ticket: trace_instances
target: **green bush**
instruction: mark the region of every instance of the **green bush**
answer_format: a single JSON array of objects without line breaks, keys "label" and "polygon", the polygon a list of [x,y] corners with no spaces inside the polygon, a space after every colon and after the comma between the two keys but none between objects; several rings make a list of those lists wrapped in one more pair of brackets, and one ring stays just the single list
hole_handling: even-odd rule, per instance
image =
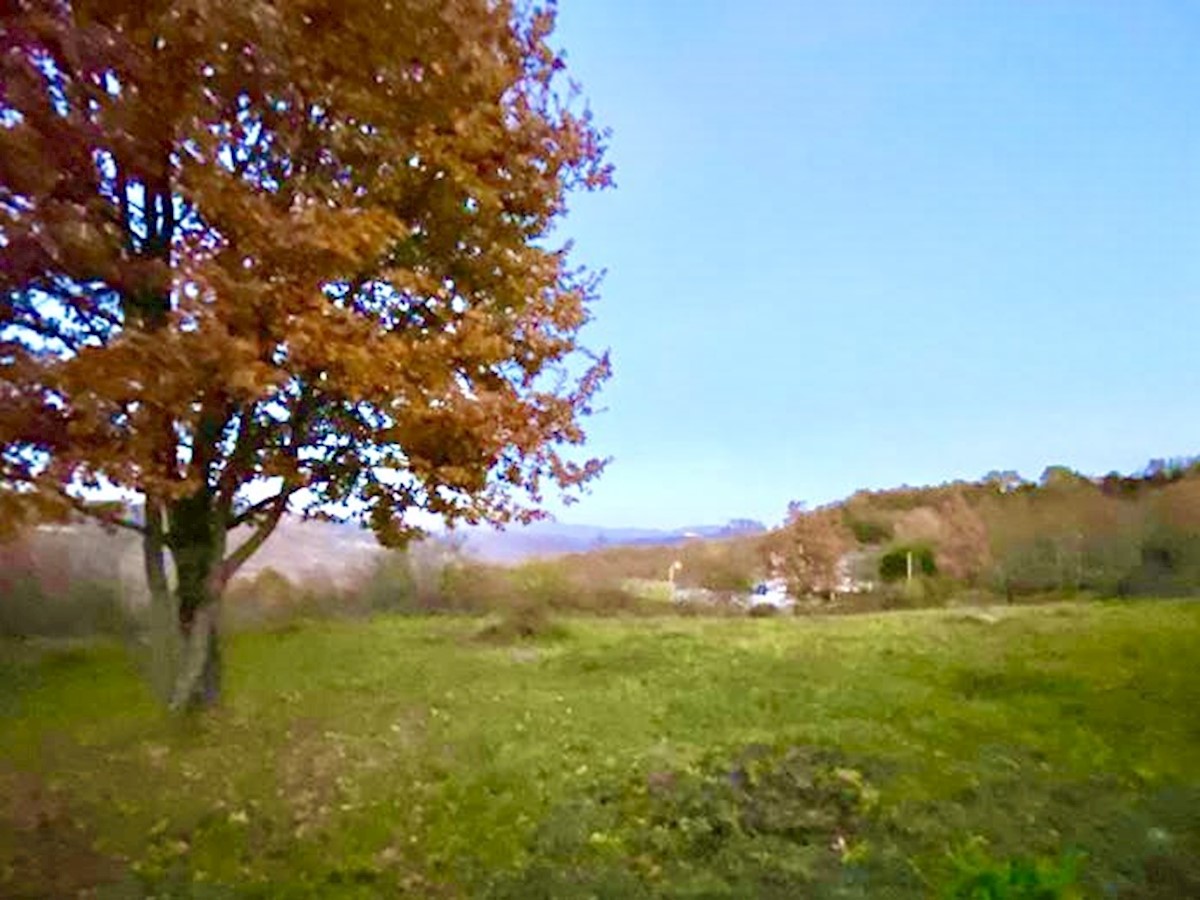
[{"label": "green bush", "polygon": [[266,567],[251,577],[238,579],[227,589],[223,604],[223,619],[232,628],[280,628],[301,620],[362,616],[370,612],[363,595],[358,592],[344,590],[331,582],[314,578],[298,584],[273,568]]},{"label": "green bush", "polygon": [[513,587],[523,603],[551,609],[564,609],[579,606],[584,588],[575,582],[565,567],[554,561],[533,560],[513,569],[511,575]]},{"label": "green bush", "polygon": [[880,558],[879,573],[881,580],[890,583],[906,579],[908,572],[908,556],[911,552],[913,559],[913,576],[934,576],[938,573],[933,549],[925,545],[906,545],[892,548]]},{"label": "green bush", "polygon": [[945,606],[955,593],[956,586],[952,581],[939,577],[933,577],[921,575],[909,581],[893,582],[887,585],[883,593],[882,604],[885,609],[916,609]]},{"label": "green bush", "polygon": [[551,616],[546,607],[532,604],[519,604],[503,611],[498,622],[490,623],[479,632],[478,638],[485,641],[497,643],[510,643],[527,641],[560,639],[567,636],[567,630]]},{"label": "green bush", "polygon": [[123,603],[120,586],[112,582],[88,580],[70,583],[61,591],[49,592],[32,577],[19,577],[6,581],[0,599],[0,637],[52,637],[127,636],[141,627],[140,618]]},{"label": "green bush", "polygon": [[430,608],[451,612],[479,613],[504,608],[510,605],[515,592],[512,574],[503,568],[462,560],[450,562],[442,571],[438,584],[438,594],[436,598],[428,598],[435,604]]},{"label": "green bush", "polygon": [[879,545],[890,541],[894,535],[894,529],[891,523],[883,520],[858,518],[847,515],[846,524],[853,534],[858,543],[864,545]]},{"label": "green bush", "polygon": [[414,613],[422,610],[416,577],[409,556],[403,553],[390,553],[378,562],[365,583],[360,589],[364,606],[373,612],[392,613]]},{"label": "green bush", "polygon": [[991,858],[980,841],[974,841],[950,858],[955,872],[954,879],[943,894],[944,900],[1078,900],[1083,897],[1078,878],[1081,857],[1075,854],[1067,853],[1056,859],[1019,859],[998,861]]},{"label": "green bush", "polygon": [[529,561],[508,572],[514,600],[518,605],[532,605],[559,612],[577,612],[598,615],[610,615],[662,610],[662,604],[639,596],[634,588],[623,582],[588,578],[565,559]]},{"label": "green bush", "polygon": [[1177,529],[1156,528],[1145,537],[1139,549],[1139,562],[1120,584],[1120,593],[1141,596],[1189,596],[1200,592],[1200,535]]}]

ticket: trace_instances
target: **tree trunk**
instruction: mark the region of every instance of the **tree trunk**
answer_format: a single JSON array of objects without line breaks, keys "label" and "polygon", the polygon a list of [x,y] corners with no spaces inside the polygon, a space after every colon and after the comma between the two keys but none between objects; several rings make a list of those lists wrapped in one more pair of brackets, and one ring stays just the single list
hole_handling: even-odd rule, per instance
[{"label": "tree trunk", "polygon": [[145,504],[145,522],[146,532],[143,538],[143,561],[146,579],[151,601],[155,608],[164,608],[170,605],[169,585],[164,558],[165,542],[163,527],[161,504],[156,500],[148,497]]},{"label": "tree trunk", "polygon": [[171,699],[171,708],[175,710],[191,710],[211,708],[220,698],[221,672],[219,637],[220,598],[224,588],[222,573],[225,531],[209,493],[203,493],[175,502],[170,509],[171,524],[170,541],[177,577],[177,604],[178,624],[183,647],[182,658]]},{"label": "tree trunk", "polygon": [[156,694],[163,703],[170,703],[179,666],[178,618],[176,600],[171,590],[165,555],[167,550],[163,506],[156,498],[147,497],[145,505],[145,521],[146,531],[142,539],[143,559],[146,581],[150,597],[146,674]]},{"label": "tree trunk", "polygon": [[285,486],[269,507],[260,511],[262,518],[253,533],[226,558],[227,535],[231,522],[228,500],[207,486],[192,496],[172,501],[167,507],[168,530],[166,540],[175,564],[178,627],[182,643],[182,659],[174,682],[170,705],[173,710],[209,709],[219,701],[221,686],[221,658],[219,640],[220,600],[228,582],[245,561],[258,550],[277,525],[295,488]]},{"label": "tree trunk", "polygon": [[197,610],[189,621],[185,623],[181,615],[180,625],[184,648],[181,667],[177,677],[170,706],[174,711],[185,711],[207,709],[216,705],[220,698],[221,678],[221,665],[218,620],[219,616],[219,601],[212,601]]}]

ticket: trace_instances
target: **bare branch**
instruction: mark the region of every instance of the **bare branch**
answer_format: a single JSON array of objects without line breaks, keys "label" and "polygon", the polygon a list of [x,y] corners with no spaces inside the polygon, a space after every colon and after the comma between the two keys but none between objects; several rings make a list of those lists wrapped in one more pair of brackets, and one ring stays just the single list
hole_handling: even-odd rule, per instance
[{"label": "bare branch", "polygon": [[152,600],[156,606],[163,607],[169,602],[169,589],[164,556],[165,542],[163,509],[161,502],[157,499],[147,495],[145,503],[146,530],[143,542],[143,562],[148,585]]},{"label": "bare branch", "polygon": [[286,487],[274,498],[266,519],[262,521],[251,536],[224,559],[220,566],[218,582],[224,585],[256,551],[262,546],[278,524],[286,508],[288,500],[296,489]]},{"label": "bare branch", "polygon": [[296,492],[297,488],[292,488],[253,504],[228,520],[227,530],[231,530],[244,525],[248,524],[268,510],[281,499],[286,499]]},{"label": "bare branch", "polygon": [[17,314],[10,322],[11,327],[23,329],[30,332],[45,340],[58,342],[72,353],[78,353],[83,345],[76,336],[68,334],[48,320],[42,319],[30,319],[26,310],[17,310]]},{"label": "bare branch", "polygon": [[147,534],[147,528],[104,507],[96,506],[82,499],[71,494],[64,487],[56,486],[57,493],[71,505],[78,512],[107,525],[131,530],[143,535]]},{"label": "bare branch", "polygon": [[[253,416],[254,404],[242,405],[238,419],[238,433],[234,446],[225,462],[217,483],[217,492],[220,504],[227,509],[231,508],[234,495],[245,474],[245,468],[257,448],[256,441],[259,436],[259,430],[255,424]],[[234,522],[229,527],[234,527],[242,522]]]}]

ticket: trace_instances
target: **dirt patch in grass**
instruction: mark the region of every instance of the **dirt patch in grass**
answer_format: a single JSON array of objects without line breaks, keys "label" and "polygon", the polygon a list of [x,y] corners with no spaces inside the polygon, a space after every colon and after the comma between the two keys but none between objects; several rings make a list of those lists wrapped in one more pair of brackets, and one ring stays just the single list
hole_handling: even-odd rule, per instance
[{"label": "dirt patch in grass", "polygon": [[0,894],[11,897],[67,897],[92,896],[97,887],[120,880],[125,869],[120,863],[98,852],[94,847],[93,838],[83,824],[72,816],[65,799],[35,774],[14,770],[0,763],[0,850]]}]

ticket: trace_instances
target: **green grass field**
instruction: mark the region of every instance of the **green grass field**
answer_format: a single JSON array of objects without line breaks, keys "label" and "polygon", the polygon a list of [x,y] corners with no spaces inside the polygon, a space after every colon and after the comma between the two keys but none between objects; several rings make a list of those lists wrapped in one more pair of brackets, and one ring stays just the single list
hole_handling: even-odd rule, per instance
[{"label": "green grass field", "polygon": [[[444,618],[314,623],[286,631],[237,635],[227,647],[227,700],[219,713],[175,721],[159,710],[126,652],[118,646],[6,644],[0,652],[0,896],[66,896],[103,881],[99,895],[215,898],[236,896],[593,897],[1200,897],[1200,603],[1148,603],[1069,605],[994,611],[996,620],[948,610],[838,618],[569,620],[556,638],[514,645],[481,642],[479,620]],[[970,893],[970,886],[1036,872],[1043,883],[1077,881],[1081,894]]]}]

